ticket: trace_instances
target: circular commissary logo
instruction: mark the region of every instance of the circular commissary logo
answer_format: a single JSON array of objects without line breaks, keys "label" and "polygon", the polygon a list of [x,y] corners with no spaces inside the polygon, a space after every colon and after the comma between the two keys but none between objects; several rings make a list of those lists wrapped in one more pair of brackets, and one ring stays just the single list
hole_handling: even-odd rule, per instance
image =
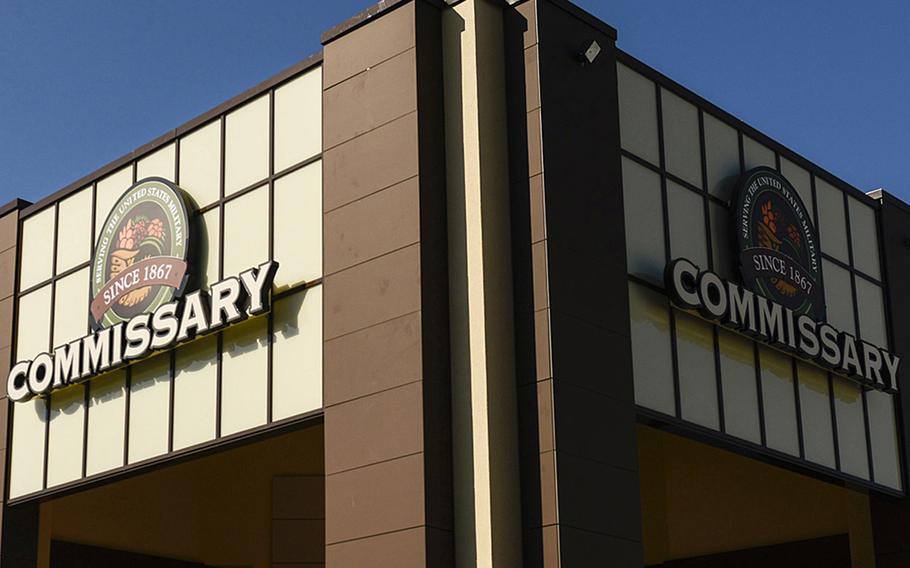
[{"label": "circular commissary logo", "polygon": [[738,182],[738,195],[734,206],[736,242],[738,246],[740,267],[744,285],[757,293],[781,304],[799,314],[807,314],[817,321],[825,320],[825,309],[818,239],[810,214],[792,185],[776,171],[764,166],[747,171]]},{"label": "circular commissary logo", "polygon": [[115,204],[104,223],[96,244],[92,265],[90,314],[93,327],[98,329],[115,325],[141,313],[149,313],[178,296],[184,287],[187,267],[188,233],[188,216],[182,190],[166,180],[158,177],[143,179],[128,189]]}]

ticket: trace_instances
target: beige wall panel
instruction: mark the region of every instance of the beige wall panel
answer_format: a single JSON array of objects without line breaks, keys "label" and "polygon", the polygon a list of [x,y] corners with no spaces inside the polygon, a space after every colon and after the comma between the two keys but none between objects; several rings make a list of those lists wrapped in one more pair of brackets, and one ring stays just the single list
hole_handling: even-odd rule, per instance
[{"label": "beige wall panel", "polygon": [[621,144],[624,149],[654,164],[659,163],[659,152],[656,90],[653,82],[622,64],[617,65]]},{"label": "beige wall panel", "polygon": [[93,189],[88,187],[60,202],[58,210],[58,225],[57,230],[60,236],[57,240],[57,253],[56,270],[58,274],[89,260],[92,242],[91,227],[90,221],[92,212]]},{"label": "beige wall panel", "polygon": [[84,439],[84,419],[85,415],[84,396],[85,389],[81,384],[63,390],[54,392],[50,400],[51,407],[50,416],[50,428],[48,441],[47,476],[47,486],[50,487],[78,479],[82,476],[82,470]]},{"label": "beige wall panel", "polygon": [[176,355],[176,373],[174,389],[173,449],[177,450],[214,439],[215,435],[217,392],[217,336],[210,336],[179,348]]},{"label": "beige wall panel", "polygon": [[225,277],[234,276],[243,271],[267,261],[269,254],[269,216],[268,212],[269,204],[268,186],[264,186],[225,204],[224,253],[224,262],[223,273]]},{"label": "beige wall panel", "polygon": [[221,431],[221,435],[228,435],[264,424],[267,417],[267,365],[268,361],[267,338],[267,318],[261,317],[251,321],[228,329],[224,332],[222,364]]},{"label": "beige wall panel", "polygon": [[878,232],[875,209],[850,196],[848,200],[848,208],[850,219],[851,239],[854,265],[858,269],[874,278],[880,278],[880,249],[878,239]]},{"label": "beige wall panel", "polygon": [[321,152],[322,126],[322,68],[318,67],[306,73],[275,90],[274,129],[274,170],[278,172]]},{"label": "beige wall panel", "polygon": [[205,238],[205,249],[203,258],[205,263],[205,276],[201,283],[201,287],[207,287],[216,282],[220,279],[220,232],[221,214],[220,209],[214,208],[201,216]]},{"label": "beige wall panel", "polygon": [[122,466],[124,458],[126,395],[125,371],[118,370],[92,380],[90,384],[90,396],[88,424],[86,474],[91,475]]},{"label": "beige wall panel", "polygon": [[24,290],[52,277],[54,248],[55,222],[56,217],[55,208],[51,206],[23,221],[22,226],[21,261],[19,275],[19,290]]},{"label": "beige wall panel", "polygon": [[759,166],[765,166],[776,170],[776,162],[775,153],[770,149],[758,142],[744,135],[743,140],[744,163],[746,171]]},{"label": "beige wall panel", "polygon": [[50,331],[50,307],[51,286],[47,285],[24,296],[19,299],[18,328],[16,342],[16,360],[32,359],[36,355],[49,349]]},{"label": "beige wall panel", "polygon": [[95,237],[100,234],[104,222],[111,209],[123,193],[127,191],[133,182],[133,178],[132,165],[128,165],[117,172],[105,178],[97,183],[96,188],[95,213]]},{"label": "beige wall panel", "polygon": [[226,116],[225,151],[225,194],[227,195],[266,178],[269,174],[269,96],[262,96]]},{"label": "beige wall panel", "polygon": [[667,170],[695,186],[700,188],[702,184],[701,163],[701,151],[699,137],[699,121],[697,108],[672,92],[662,88],[661,94],[663,137],[666,166]]},{"label": "beige wall panel", "polygon": [[193,197],[198,207],[203,207],[215,201],[220,197],[221,121],[217,120],[204,127],[193,132],[180,140],[180,168],[179,185]]},{"label": "beige wall panel", "polygon": [[37,398],[30,401],[15,404],[13,416],[12,449],[10,464],[9,497],[15,498],[43,489],[46,413],[46,399]]},{"label": "beige wall panel", "polygon": [[128,462],[133,463],[166,453],[168,449],[170,400],[170,355],[165,353],[143,361],[133,366],[130,387]]},{"label": "beige wall panel", "polygon": [[810,173],[805,169],[797,165],[783,157],[780,158],[781,167],[781,174],[793,185],[807,209],[811,217],[813,215],[814,207],[814,199],[812,193],[812,185]]},{"label": "beige wall panel", "polygon": [[844,262],[849,262],[845,211],[843,193],[837,188],[816,176],[816,190],[818,225],[819,238],[822,251],[827,253]]},{"label": "beige wall panel", "polygon": [[89,268],[87,267],[73,274],[61,279],[56,282],[54,309],[54,328],[52,348],[77,339],[85,335],[88,329]]},{"label": "beige wall panel", "polygon": [[272,371],[273,375],[272,398],[273,420],[278,420],[322,407],[322,286],[318,286],[300,293],[294,294],[275,303],[273,328],[274,334]]},{"label": "beige wall panel", "polygon": [[274,259],[281,264],[275,278],[275,285],[279,288],[322,277],[323,253],[322,189],[322,162],[318,161],[275,181],[274,190],[274,235],[273,239]]},{"label": "beige wall panel", "polygon": [[137,162],[137,180],[149,177],[161,177],[173,182],[175,178],[176,154],[176,148],[174,143],[172,143]]},{"label": "beige wall panel", "polygon": [[838,445],[841,471],[865,479],[869,479],[869,469],[865,426],[863,409],[862,390],[854,382],[835,376],[833,383],[837,429]]}]

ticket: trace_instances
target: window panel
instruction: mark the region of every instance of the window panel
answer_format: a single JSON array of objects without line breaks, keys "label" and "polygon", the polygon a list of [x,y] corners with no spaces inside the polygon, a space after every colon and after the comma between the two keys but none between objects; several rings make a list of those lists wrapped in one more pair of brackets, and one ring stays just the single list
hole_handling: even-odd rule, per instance
[{"label": "window panel", "polygon": [[849,197],[848,202],[853,253],[854,267],[866,274],[875,278],[880,278],[879,245],[875,210],[871,207],[862,203],[857,199]]},{"label": "window panel", "polygon": [[799,448],[795,397],[791,358],[773,349],[763,346],[759,348],[761,369],[763,413],[767,447],[799,457]]},{"label": "window panel", "polygon": [[624,206],[628,270],[631,274],[661,283],[666,262],[662,200],[659,175],[626,158],[622,158],[622,165]]},{"label": "window panel", "polygon": [[656,94],[653,82],[625,66],[617,63],[621,144],[622,148],[650,162],[655,165],[659,165],[659,154]]},{"label": "window panel", "polygon": [[747,136],[743,136],[743,140],[744,162],[746,171],[750,170],[756,167],[765,166],[776,170],[776,162],[775,153],[769,148]]},{"label": "window panel", "polygon": [[818,227],[820,243],[822,251],[846,263],[849,263],[847,244],[847,235],[843,196],[842,192],[820,178],[816,178],[816,194],[818,213]]},{"label": "window panel", "polygon": [[[704,214],[704,205],[703,198],[694,192],[672,182],[668,180],[667,189],[671,255],[671,259],[683,257],[687,258],[703,269],[708,269],[708,256]],[[644,226],[642,230],[654,230],[649,226]]]},{"label": "window panel", "polygon": [[866,392],[869,420],[874,482],[899,490],[901,489],[901,481],[900,460],[894,398],[889,394],[874,390],[870,390]]},{"label": "window panel", "polygon": [[143,179],[149,177],[160,177],[173,182],[175,178],[176,151],[175,144],[172,143],[158,150],[152,154],[137,162],[137,180]]},{"label": "window panel", "polygon": [[833,469],[836,467],[829,386],[827,373],[817,367],[798,361],[797,368],[799,387],[799,399],[805,454],[806,459]]},{"label": "window panel", "polygon": [[226,115],[225,150],[225,196],[234,192],[266,178],[269,174],[269,97],[265,95]]},{"label": "window panel", "polygon": [[173,448],[176,450],[214,439],[215,435],[217,392],[217,334],[193,342],[177,349],[176,360],[176,374],[174,388]]},{"label": "window panel", "polygon": [[855,277],[859,320],[859,332],[862,339],[880,347],[887,348],[888,344],[883,292],[881,287],[860,277]]},{"label": "window panel", "polygon": [[665,297],[641,285],[629,282],[631,331],[635,401],[639,405],[671,415],[675,415],[675,400],[669,324],[669,314],[667,301]]},{"label": "window panel", "polygon": [[47,420],[46,398],[35,398],[29,401],[16,403],[13,408],[13,425],[10,464],[9,497],[14,498],[29,494],[43,489],[45,446],[45,432]]},{"label": "window panel", "polygon": [[60,236],[57,240],[57,251],[56,270],[58,274],[63,272],[89,260],[91,252],[91,225],[87,220],[91,219],[92,211],[92,187],[84,189],[60,202],[58,209],[58,231]]},{"label": "window panel", "polygon": [[170,400],[170,356],[168,352],[142,361],[133,366],[130,386],[128,462],[135,463],[167,452],[168,447]]},{"label": "window panel", "polygon": [[281,264],[275,279],[275,286],[281,287],[322,277],[322,162],[318,161],[275,181],[274,190],[274,233],[273,242],[275,259]]},{"label": "window panel", "polygon": [[698,112],[695,106],[685,101],[666,89],[661,89],[662,123],[664,131],[665,161],[667,171],[679,177],[697,187],[702,187],[700,139],[698,119]]},{"label": "window panel", "polygon": [[88,330],[89,267],[87,267],[59,280],[55,283],[54,320],[53,348],[75,340],[85,335]]},{"label": "window panel", "polygon": [[712,429],[719,429],[719,416],[712,326],[704,321],[677,310],[675,316],[681,409],[681,418]]},{"label": "window panel", "polygon": [[132,165],[128,165],[117,172],[96,183],[95,213],[95,239],[102,232],[102,226],[111,210],[119,198],[129,189],[133,182],[133,174]]},{"label": "window panel", "polygon": [[274,101],[275,171],[277,172],[317,154],[321,151],[322,126],[321,122],[322,110],[322,71],[320,67],[306,73],[275,90]]},{"label": "window panel", "polygon": [[822,260],[824,289],[825,293],[827,321],[840,330],[855,334],[855,320],[852,300],[853,296],[849,272],[827,260]]},{"label": "window panel", "polygon": [[[811,182],[811,175],[807,170],[797,165],[781,156],[781,173],[793,186],[796,190],[809,213],[810,217],[813,215],[814,207],[814,200],[812,195]],[[813,223],[814,225],[814,218],[812,218]]]},{"label": "window panel", "polygon": [[751,341],[742,336],[720,328],[719,332],[720,364],[726,433],[757,444],[761,442],[759,408],[756,379],[754,345]]},{"label": "window panel", "polygon": [[225,276],[232,276],[269,260],[269,203],[268,186],[263,186],[225,204],[224,252],[223,257],[224,263],[223,272]]},{"label": "window panel", "polygon": [[16,360],[32,359],[38,354],[49,350],[50,332],[51,286],[47,285],[24,296],[19,299],[19,308],[17,316]]},{"label": "window panel", "polygon": [[719,198],[726,200],[730,198],[734,183],[740,174],[739,144],[736,130],[709,114],[704,112],[703,118],[705,133],[705,153],[708,187],[708,191]]},{"label": "window panel", "polygon": [[117,370],[91,380],[88,425],[86,474],[91,475],[119,467],[123,465],[124,457],[126,394],[125,370]]},{"label": "window panel", "polygon": [[47,486],[51,487],[78,479],[82,474],[84,434],[84,386],[77,385],[72,387],[54,392],[50,399],[50,428],[48,437]]},{"label": "window panel", "polygon": [[320,408],[322,404],[322,286],[317,286],[278,301],[274,304],[272,386],[273,421]]},{"label": "window panel", "polygon": [[833,381],[838,443],[841,471],[865,479],[869,479],[868,458],[866,442],[866,434],[861,389],[853,383],[844,379],[835,377]]},{"label": "window panel", "polygon": [[221,435],[227,435],[264,424],[267,416],[267,367],[268,361],[267,338],[267,318],[261,317],[230,328],[223,333],[221,420]]},{"label": "window panel", "polygon": [[217,120],[204,127],[193,132],[180,140],[180,174],[179,185],[193,197],[198,207],[204,207],[218,200],[220,196],[221,158],[221,122]]},{"label": "window panel", "polygon": [[55,230],[56,209],[52,206],[24,220],[22,224],[22,242],[20,256],[20,270],[19,275],[20,281],[19,290],[25,290],[52,277]]}]

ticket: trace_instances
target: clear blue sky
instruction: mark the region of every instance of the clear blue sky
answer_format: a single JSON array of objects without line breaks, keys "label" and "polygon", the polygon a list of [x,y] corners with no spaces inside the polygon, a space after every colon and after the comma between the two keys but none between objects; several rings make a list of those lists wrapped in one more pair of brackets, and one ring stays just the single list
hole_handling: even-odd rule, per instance
[{"label": "clear blue sky", "polygon": [[[373,0],[304,0],[288,1],[194,0],[66,1],[0,0],[0,205],[15,197],[37,200],[317,51],[321,32],[372,4]],[[910,126],[910,45],[905,28],[910,19],[910,3],[897,1],[785,0],[746,1],[712,0],[577,0],[578,4],[618,29],[620,46],[708,99],[865,191],[881,186],[910,201],[910,177],[905,166]]]}]

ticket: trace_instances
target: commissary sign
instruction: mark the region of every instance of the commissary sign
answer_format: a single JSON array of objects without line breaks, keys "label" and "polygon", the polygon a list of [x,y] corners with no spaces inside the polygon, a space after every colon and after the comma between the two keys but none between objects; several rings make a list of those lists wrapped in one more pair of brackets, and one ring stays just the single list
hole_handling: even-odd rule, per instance
[{"label": "commissary sign", "polygon": [[881,347],[857,338],[850,332],[838,329],[827,322],[817,234],[807,211],[793,187],[778,173],[767,168],[755,168],[741,177],[733,211],[742,285],[722,279],[718,274],[697,266],[688,259],[678,258],[668,264],[665,271],[665,285],[672,302],[680,308],[696,311],[704,318],[717,322],[777,348],[791,353],[853,380],[865,387],[895,393],[898,389],[897,377],[900,357]]},{"label": "commissary sign", "polygon": [[88,299],[88,316],[94,331],[83,337],[16,363],[8,375],[7,389],[10,400],[24,401],[82,381],[200,336],[217,331],[247,318],[270,311],[272,284],[279,265],[274,261],[267,261],[211,285],[208,289],[184,293],[188,277],[187,255],[189,238],[187,209],[182,190],[160,178],[148,178],[135,184],[125,192],[109,213],[96,244],[91,273],[91,295]]}]

